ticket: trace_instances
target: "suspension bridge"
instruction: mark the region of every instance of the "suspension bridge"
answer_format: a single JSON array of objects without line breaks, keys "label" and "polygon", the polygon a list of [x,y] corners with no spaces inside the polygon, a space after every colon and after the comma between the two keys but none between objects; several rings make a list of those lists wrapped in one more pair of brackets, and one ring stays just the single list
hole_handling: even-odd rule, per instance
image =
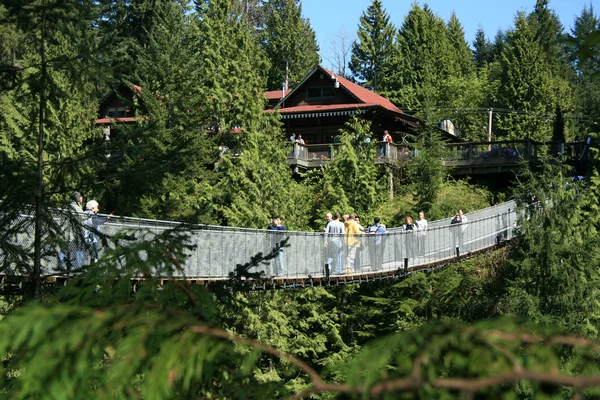
[{"label": "suspension bridge", "polygon": [[[468,222],[451,225],[451,218],[430,222],[426,232],[404,231],[399,228],[389,228],[382,235],[364,234],[357,237],[360,244],[353,263],[348,262],[349,247],[344,235],[327,237],[323,232],[270,231],[255,229],[201,225],[186,227],[190,246],[183,264],[163,279],[185,280],[192,284],[203,285],[226,281],[236,273],[236,266],[246,264],[259,253],[266,254],[273,253],[282,241],[286,245],[271,259],[253,266],[249,269],[249,273],[260,274],[261,278],[251,283],[258,288],[285,288],[343,284],[387,279],[441,267],[494,248],[513,237],[517,223],[516,202],[511,201],[466,214]],[[125,233],[137,240],[148,240],[157,235],[178,227],[180,223],[167,221],[111,216],[109,220],[97,228],[100,234],[110,237],[119,233]],[[50,282],[66,280],[64,257],[49,256],[43,259],[43,272]],[[26,230],[14,238],[15,244],[23,247],[32,246],[33,223]],[[57,254],[74,254],[81,250],[81,263],[85,265],[92,262],[91,254],[80,247],[61,249]],[[19,275],[12,270],[4,255],[0,253],[3,268],[2,283]]]}]

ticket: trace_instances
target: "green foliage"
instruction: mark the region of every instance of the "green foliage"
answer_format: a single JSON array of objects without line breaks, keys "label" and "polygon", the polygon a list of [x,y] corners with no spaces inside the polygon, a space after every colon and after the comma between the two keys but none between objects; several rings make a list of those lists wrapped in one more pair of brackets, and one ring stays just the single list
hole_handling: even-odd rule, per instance
[{"label": "green foliage", "polygon": [[[321,219],[326,211],[357,212],[367,221],[377,214],[389,226],[399,226],[404,215],[426,210],[429,221],[485,207],[493,200],[490,191],[463,181],[443,181],[438,137],[423,134],[412,169],[413,186],[400,188],[398,197],[388,201],[385,181],[373,160],[377,151],[368,121],[353,118],[341,133],[341,143],[330,164],[297,183],[285,161],[289,149],[276,116],[264,114],[264,87],[279,89],[282,82],[297,83],[318,61],[314,34],[297,1],[271,2],[262,8],[257,2],[197,1],[195,11],[179,1],[137,1],[121,2],[5,2],[0,7],[0,150],[3,154],[0,221],[3,271],[31,274],[37,286],[37,303],[29,294],[9,299],[0,326],[2,398],[281,398],[286,396],[408,398],[422,397],[561,398],[577,394],[598,396],[598,390],[586,389],[598,374],[597,343],[562,335],[569,331],[593,338],[598,337],[598,218],[599,178],[595,172],[587,185],[568,183],[554,161],[536,166],[536,175],[518,178],[525,184],[515,193],[520,200],[535,194],[539,205],[523,208],[519,237],[510,247],[437,271],[416,273],[401,279],[336,287],[257,292],[247,288],[248,269],[274,256],[258,254],[221,285],[205,287],[171,279],[191,249],[185,231],[177,230],[133,240],[128,232],[106,239],[111,244],[98,264],[80,270],[57,292],[44,292],[40,269],[32,273],[34,246],[17,247],[10,238],[33,230],[36,220],[44,231],[41,259],[53,260],[69,226],[79,227],[74,215],[39,212],[34,219],[17,219],[20,213],[32,214],[31,198],[41,205],[63,205],[65,193],[81,187],[113,204],[124,213],[194,222],[265,227],[272,214],[282,214],[289,229],[322,228]],[[576,82],[555,39],[563,33],[546,0],[538,0],[533,14],[518,14],[513,31],[499,33],[493,46],[479,34],[474,63],[457,16],[445,23],[428,8],[414,4],[394,42],[394,29],[378,0],[361,17],[354,72],[361,80],[433,123],[451,117],[464,139],[480,139],[488,115],[455,111],[492,106],[526,111],[493,122],[502,137],[549,138],[555,109],[564,112],[566,137],[572,135],[567,114],[573,110],[571,81],[579,84],[579,108],[596,116],[594,80],[598,24],[592,8],[584,10],[573,31],[581,50],[570,54],[578,75]],[[135,125],[115,125],[110,150],[121,156],[107,159],[93,124],[99,92],[122,81],[141,85],[132,105],[140,117]],[[42,194],[36,186],[40,111],[44,137]],[[40,39],[46,44],[46,63],[42,62]],[[518,319],[489,320],[499,314]],[[104,189],[97,185],[98,178],[108,179]],[[261,37],[252,30],[269,26]]]},{"label": "green foliage", "polygon": [[[474,325],[464,326],[453,321],[444,321],[415,330],[387,336],[365,347],[360,354],[344,367],[351,385],[347,392],[356,391],[363,398],[455,398],[459,392],[461,396],[480,396],[486,398],[515,398],[515,392],[525,392],[524,387],[530,396],[537,398],[560,399],[573,391],[562,389],[561,384],[570,380],[570,373],[558,373],[552,369],[561,362],[559,354],[562,347],[561,339],[554,329],[545,329],[509,320],[502,319],[482,322]],[[590,364],[595,357],[594,352],[583,350],[571,366],[588,365],[586,373],[597,374],[597,368]],[[518,382],[522,379],[529,380],[532,376],[545,377],[541,382]],[[389,387],[402,388],[402,394],[388,392]],[[541,337],[550,337],[547,342]]]},{"label": "green foliage", "polygon": [[392,62],[397,55],[395,47],[395,27],[390,22],[390,17],[386,12],[380,0],[374,0],[361,17],[357,35],[359,39],[352,44],[352,51],[349,68],[356,79],[365,87],[376,92],[384,92],[388,75],[392,72]]},{"label": "green foliage", "polygon": [[[468,212],[485,208],[492,205],[493,195],[490,190],[484,187],[472,184],[465,180],[447,180],[438,188],[436,200],[426,214],[426,218],[431,221],[450,217],[456,214],[457,210],[462,209]],[[404,195],[399,195],[383,203],[377,210],[375,214],[381,217],[383,222],[388,226],[394,227],[401,226],[404,222],[405,215],[418,215],[418,212],[425,210],[416,201],[414,193],[411,188],[411,193]],[[427,186],[427,181],[415,182],[412,186],[415,187]]]},{"label": "green foliage", "polygon": [[451,119],[457,128],[459,136],[465,140],[481,137],[481,126],[485,124],[485,118],[479,113],[472,113],[473,109],[481,106],[485,101],[484,90],[486,82],[483,76],[478,79],[470,48],[465,40],[463,28],[454,13],[447,24],[426,5],[422,8],[414,2],[398,33],[397,40],[397,53],[403,56],[395,58],[395,66],[388,79],[389,83],[385,95],[405,109],[413,111],[431,125],[436,125],[442,120]]},{"label": "green foliage", "polygon": [[268,2],[264,5],[265,23],[260,33],[261,47],[266,53],[270,66],[267,70],[267,90],[280,90],[282,86],[292,88],[301,82],[310,71],[320,63],[319,50],[316,40],[316,36],[308,19],[302,17],[302,5],[300,0],[277,0]]},{"label": "green foliage", "polygon": [[497,99],[497,103],[500,107],[525,111],[519,114],[510,114],[499,118],[496,126],[500,132],[498,136],[508,139],[523,138],[523,133],[527,133],[527,137],[535,140],[546,141],[550,139],[552,134],[552,127],[548,113],[553,113],[558,104],[563,111],[570,110],[573,100],[572,88],[565,71],[563,59],[558,59],[552,56],[558,51],[554,45],[540,39],[540,35],[547,35],[550,28],[541,24],[547,19],[540,14],[541,22],[535,15],[546,12],[539,9],[529,18],[523,13],[519,13],[515,20],[515,30],[508,33],[507,42],[502,51],[500,62],[501,70],[499,91]]},{"label": "green foliage", "polygon": [[[95,18],[97,10],[91,6],[54,2],[44,5],[37,1],[32,1],[25,4],[2,6],[7,40],[3,44],[3,51],[11,55],[1,59],[3,73],[11,88],[0,93],[0,149],[9,159],[30,162],[37,159],[38,145],[38,136],[43,135],[43,159],[50,169],[44,175],[46,184],[51,183],[48,192],[59,193],[83,182],[89,183],[90,163],[77,162],[77,158],[88,159],[98,156],[89,145],[89,154],[81,154],[85,142],[102,135],[91,124],[99,104],[89,77],[94,76],[100,81],[105,74],[98,73],[97,52],[102,44],[83,28]],[[41,32],[41,21],[44,17],[46,21],[43,36]],[[57,175],[61,180],[48,180],[51,175]],[[39,51],[42,44],[44,48],[44,61]],[[44,112],[40,126],[40,111]]]},{"label": "green foliage", "polygon": [[223,155],[218,164],[218,174],[215,186],[216,193],[213,199],[213,206],[221,217],[220,224],[250,227],[266,227],[273,215],[278,214],[283,217],[289,227],[300,228],[305,226],[302,211],[295,206],[292,198],[300,192],[285,161],[287,155],[283,133],[275,116],[264,114],[265,99],[261,92],[265,82],[260,75],[264,60],[256,43],[248,31],[242,28],[242,22],[231,14],[227,1],[220,1],[202,9],[200,17],[202,37],[203,82],[205,97],[209,100],[205,110],[207,116],[218,117],[212,126],[215,132],[229,133],[239,128],[240,134],[230,138],[230,151]]},{"label": "green foliage", "polygon": [[[553,326],[558,326],[588,336],[597,336],[600,311],[594,299],[597,295],[599,277],[598,270],[598,202],[596,177],[588,188],[580,183],[567,184],[560,167],[545,162],[543,174],[534,177],[530,174],[525,178],[527,183],[519,193],[522,212],[519,222],[521,226],[518,242],[511,254],[511,268],[507,274],[506,291],[503,301],[503,309],[508,313]],[[536,201],[533,205],[525,201],[533,195]]]},{"label": "green foliage", "polygon": [[447,173],[444,166],[441,163],[443,156],[443,143],[439,133],[433,130],[422,134],[420,142],[417,148],[417,155],[411,162],[411,168],[410,172],[413,184],[413,194],[416,201],[416,207],[427,213],[434,207],[437,202],[438,195]]},{"label": "green foliage", "polygon": [[589,115],[591,124],[597,121],[600,108],[600,81],[597,79],[599,75],[600,47],[598,42],[600,25],[600,20],[595,13],[592,5],[588,5],[582,10],[580,15],[576,17],[568,39],[563,40],[569,45],[567,49],[569,60],[574,66],[577,73],[577,84],[576,88],[577,106],[585,115]]},{"label": "green foliage", "polygon": [[434,220],[449,217],[455,215],[457,210],[462,209],[466,212],[482,209],[493,205],[493,194],[487,188],[472,184],[465,180],[458,180],[456,181],[449,181],[445,182],[440,191],[437,201],[430,211],[429,219]]},{"label": "green foliage", "polygon": [[485,33],[482,27],[478,27],[475,38],[473,42],[473,46],[474,50],[473,55],[473,59],[477,67],[480,68],[493,61],[493,46],[491,42],[486,38]]},{"label": "green foliage", "polygon": [[337,211],[341,213],[355,212],[367,220],[371,220],[371,213],[386,197],[385,177],[382,178],[374,161],[376,154],[376,144],[372,137],[370,121],[353,117],[340,132],[340,144],[335,150],[332,162],[325,167],[321,177],[312,183],[318,197],[315,202],[319,215],[323,215],[327,212]]},{"label": "green foliage", "polygon": [[134,103],[130,106],[136,110],[140,118],[137,124],[116,124],[117,135],[112,135],[110,151],[116,156],[111,159],[107,173],[110,179],[104,199],[122,214],[194,222],[210,222],[216,220],[212,208],[213,165],[218,158],[216,135],[206,131],[219,122],[214,120],[216,113],[200,111],[208,108],[215,93],[207,90],[201,83],[204,78],[201,61],[198,54],[202,46],[195,15],[189,13],[187,7],[171,2],[165,2],[155,9],[151,23],[156,28],[149,33],[144,48],[136,45],[137,67],[130,77],[130,81],[139,83],[142,88],[141,93],[134,91]]}]

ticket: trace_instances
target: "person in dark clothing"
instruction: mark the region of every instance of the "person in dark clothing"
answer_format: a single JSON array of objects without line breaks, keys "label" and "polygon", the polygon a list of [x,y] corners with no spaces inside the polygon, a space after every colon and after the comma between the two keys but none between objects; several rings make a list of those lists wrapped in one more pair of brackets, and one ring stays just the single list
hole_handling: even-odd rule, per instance
[{"label": "person in dark clothing", "polygon": [[413,258],[415,254],[415,238],[416,228],[414,224],[413,220],[411,216],[405,216],[405,224],[402,225],[401,230],[406,231],[404,236],[405,242],[405,250],[406,258]]},{"label": "person in dark clothing", "polygon": [[99,212],[99,206],[98,202],[94,200],[91,200],[86,203],[86,214],[88,217],[83,223],[86,228],[84,234],[85,243],[92,263],[98,261],[98,251],[102,246],[98,232],[98,227],[106,223],[110,217],[101,217],[97,215]]},{"label": "person in dark clothing", "polygon": [[[286,235],[281,232],[286,230],[285,226],[282,225],[280,216],[275,216],[272,220],[270,226],[269,224],[268,230],[272,236],[271,237],[272,244],[273,248],[281,244]],[[278,256],[274,260],[274,274],[281,276],[285,274],[285,257],[284,248],[280,247]]]},{"label": "person in dark clothing", "polygon": [[464,233],[468,225],[466,224],[468,221],[466,216],[464,215],[463,210],[459,210],[459,211],[451,221],[452,226],[452,235],[453,239],[452,252],[456,251],[457,246],[462,253],[466,251],[464,244]]},{"label": "person in dark clothing", "polygon": [[82,208],[83,200],[83,196],[77,191],[70,194],[71,201],[67,209],[68,215],[65,225],[65,235],[67,248],[59,252],[58,256],[59,260],[59,268],[77,269],[84,265],[85,254],[84,231],[81,225],[87,218]]}]

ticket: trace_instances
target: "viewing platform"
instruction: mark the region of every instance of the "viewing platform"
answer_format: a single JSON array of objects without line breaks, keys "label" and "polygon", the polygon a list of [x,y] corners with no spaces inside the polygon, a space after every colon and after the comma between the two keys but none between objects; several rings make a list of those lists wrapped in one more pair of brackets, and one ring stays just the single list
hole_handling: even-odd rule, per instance
[{"label": "viewing platform", "polygon": [[[454,176],[479,174],[502,173],[515,171],[521,168],[523,162],[530,162],[536,160],[540,154],[554,148],[569,159],[579,159],[584,151],[584,143],[579,142],[571,143],[539,143],[529,140],[516,140],[514,141],[475,142],[451,143],[445,145],[442,163]],[[328,163],[333,160],[340,150],[340,144],[302,144],[294,143],[293,148],[288,155],[287,163],[297,172],[301,173],[311,169],[323,167]],[[392,165],[409,161],[415,157],[418,151],[411,144],[401,143],[377,142],[375,146],[376,152],[374,159],[375,164]]]}]

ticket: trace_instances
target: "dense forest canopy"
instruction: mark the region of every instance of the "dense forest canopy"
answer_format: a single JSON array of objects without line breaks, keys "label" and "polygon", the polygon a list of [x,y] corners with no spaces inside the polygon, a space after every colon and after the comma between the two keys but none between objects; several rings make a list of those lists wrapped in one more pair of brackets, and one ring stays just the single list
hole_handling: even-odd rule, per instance
[{"label": "dense forest canopy", "polygon": [[[248,0],[145,0],[76,2],[57,0],[1,1],[0,6],[0,243],[2,274],[28,276],[22,292],[2,296],[3,319],[0,323],[0,398],[145,398],[399,398],[474,398],[560,398],[598,395],[599,267],[599,183],[594,144],[584,181],[568,184],[570,172],[556,153],[514,178],[510,191],[449,178],[440,164],[444,145],[435,126],[443,119],[452,119],[462,140],[486,140],[490,127],[493,139],[571,140],[590,136],[595,144],[600,101],[598,70],[600,22],[591,5],[580,11],[570,32],[565,31],[548,0],[537,0],[532,13],[516,12],[513,26],[490,39],[481,29],[469,44],[457,14],[443,21],[430,6],[414,3],[400,26],[393,26],[380,0],[373,0],[357,22],[357,41],[339,50],[350,79],[386,97],[403,110],[422,119],[428,125],[410,140],[416,156],[410,161],[387,167],[374,165],[375,144],[371,122],[353,117],[339,133],[338,156],[329,164],[299,177],[285,163],[290,146],[277,113],[265,113],[265,91],[296,86],[320,61],[315,35],[299,0],[256,1]],[[96,263],[79,269],[59,291],[45,285],[44,257],[57,257],[67,228],[81,223],[69,212],[59,219],[50,211],[65,207],[75,189],[117,214],[195,223],[265,228],[273,215],[282,215],[288,229],[322,231],[326,212],[358,213],[367,222],[378,216],[389,226],[399,225],[405,215],[424,211],[430,220],[451,216],[457,209],[476,210],[513,195],[523,209],[517,238],[506,248],[439,271],[414,274],[399,280],[338,287],[256,292],[249,290],[238,276],[210,288],[161,280],[177,269],[189,245],[185,229],[170,230],[148,242],[134,242],[126,233],[101,239],[113,244]],[[113,123],[110,135],[95,124],[101,99],[122,87],[133,88],[130,123]],[[26,231],[33,240],[18,247],[11,238]],[[142,276],[145,282],[132,294],[131,279]],[[533,208],[524,199],[538,199]],[[491,110],[494,126],[487,126]]]}]

